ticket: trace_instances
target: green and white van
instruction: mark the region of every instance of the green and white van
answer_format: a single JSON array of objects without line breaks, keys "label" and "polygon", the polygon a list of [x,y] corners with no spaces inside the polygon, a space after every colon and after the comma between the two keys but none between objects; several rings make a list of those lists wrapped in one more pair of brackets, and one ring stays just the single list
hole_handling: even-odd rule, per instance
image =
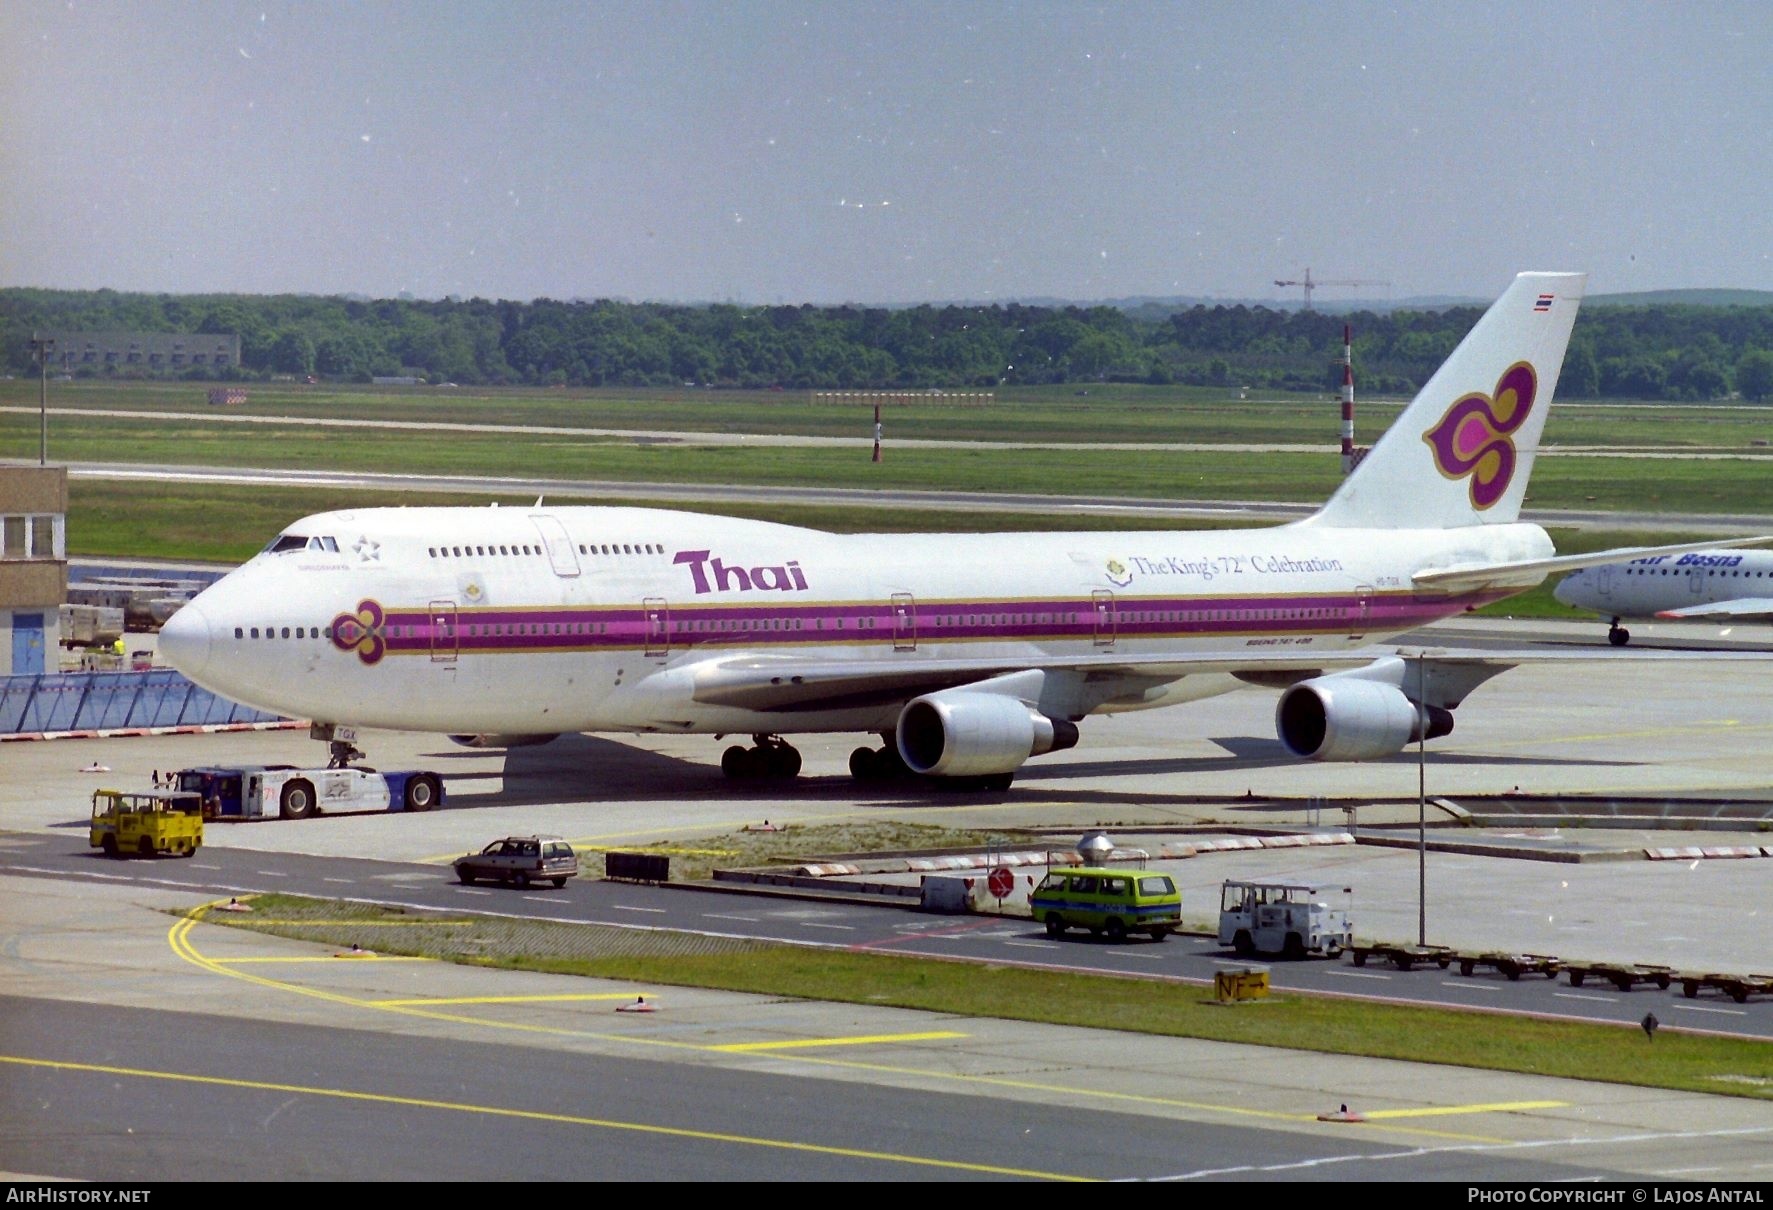
[{"label": "green and white van", "polygon": [[1140,870],[1116,870],[1094,867],[1054,867],[1032,893],[1029,900],[1035,922],[1044,924],[1048,936],[1056,937],[1074,926],[1117,941],[1134,932],[1146,932],[1159,942],[1180,925],[1180,893],[1170,875]]}]

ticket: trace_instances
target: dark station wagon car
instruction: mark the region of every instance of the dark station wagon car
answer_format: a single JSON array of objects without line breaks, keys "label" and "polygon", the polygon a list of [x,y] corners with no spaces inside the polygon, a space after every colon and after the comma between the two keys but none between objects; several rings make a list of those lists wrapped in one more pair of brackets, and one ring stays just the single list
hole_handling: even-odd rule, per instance
[{"label": "dark station wagon car", "polygon": [[549,881],[557,888],[563,886],[568,878],[578,873],[578,859],[569,843],[556,836],[527,835],[509,837],[493,842],[480,852],[459,857],[452,863],[461,884],[471,885],[480,880],[495,881],[526,888],[536,882]]}]

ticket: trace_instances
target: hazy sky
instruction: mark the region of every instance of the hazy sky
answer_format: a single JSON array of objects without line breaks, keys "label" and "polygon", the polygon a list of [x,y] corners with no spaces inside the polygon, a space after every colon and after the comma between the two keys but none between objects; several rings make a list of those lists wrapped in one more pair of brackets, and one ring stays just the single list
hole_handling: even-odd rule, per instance
[{"label": "hazy sky", "polygon": [[1701,286],[1773,289],[1773,3],[1749,2],[1108,3],[881,0],[546,0],[282,3],[0,0],[0,285],[169,291],[825,303],[1184,294],[1298,300],[1273,279],[1367,280],[1388,286],[1325,287],[1316,297],[1494,296],[1518,269],[1589,270],[1593,293]]}]

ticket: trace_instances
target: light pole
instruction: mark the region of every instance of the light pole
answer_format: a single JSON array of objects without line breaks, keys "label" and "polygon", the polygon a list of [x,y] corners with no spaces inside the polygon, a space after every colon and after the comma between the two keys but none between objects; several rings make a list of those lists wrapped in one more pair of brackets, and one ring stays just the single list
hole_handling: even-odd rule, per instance
[{"label": "light pole", "polygon": [[1419,946],[1426,947],[1426,860],[1425,795],[1425,739],[1428,723],[1425,689],[1425,652],[1417,652],[1417,669],[1418,691],[1416,707],[1419,715],[1418,723],[1419,839]]},{"label": "light pole", "polygon": [[46,398],[47,362],[56,342],[53,338],[43,338],[34,335],[29,342],[40,365],[40,465],[47,465],[47,415]]}]

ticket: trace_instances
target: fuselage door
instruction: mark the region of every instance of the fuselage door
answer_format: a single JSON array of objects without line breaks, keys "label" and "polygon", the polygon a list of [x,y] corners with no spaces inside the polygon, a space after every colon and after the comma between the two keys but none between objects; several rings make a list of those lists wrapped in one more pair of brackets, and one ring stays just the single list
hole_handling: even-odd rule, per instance
[{"label": "fuselage door", "polygon": [[1707,575],[1707,569],[1703,567],[1694,567],[1689,570],[1687,577],[1687,583],[1690,594],[1696,598],[1703,594]]},{"label": "fuselage door", "polygon": [[540,533],[555,574],[561,577],[576,577],[581,573],[572,542],[558,518],[548,514],[531,514],[530,519]]},{"label": "fuselage door", "polygon": [[1596,578],[1596,588],[1599,595],[1605,597],[1610,595],[1614,573],[1614,568],[1609,565],[1602,565],[1594,569]]},{"label": "fuselage door", "polygon": [[649,657],[663,658],[669,654],[669,638],[668,634],[669,620],[667,600],[660,597],[648,597],[643,600],[645,655]]},{"label": "fuselage door", "polygon": [[1094,645],[1101,647],[1113,646],[1116,640],[1117,624],[1116,602],[1112,591],[1105,589],[1092,590],[1092,599],[1094,630]]},{"label": "fuselage door", "polygon": [[1355,589],[1354,605],[1349,638],[1356,639],[1363,637],[1370,625],[1373,588],[1367,585],[1360,585]]},{"label": "fuselage door", "polygon": [[453,601],[439,600],[429,603],[430,657],[433,662],[444,663],[454,662],[457,658],[459,650],[457,607]]},{"label": "fuselage door", "polygon": [[917,644],[916,621],[916,610],[914,596],[910,593],[899,592],[892,594],[891,603],[893,638],[893,650],[898,651],[915,651]]}]

